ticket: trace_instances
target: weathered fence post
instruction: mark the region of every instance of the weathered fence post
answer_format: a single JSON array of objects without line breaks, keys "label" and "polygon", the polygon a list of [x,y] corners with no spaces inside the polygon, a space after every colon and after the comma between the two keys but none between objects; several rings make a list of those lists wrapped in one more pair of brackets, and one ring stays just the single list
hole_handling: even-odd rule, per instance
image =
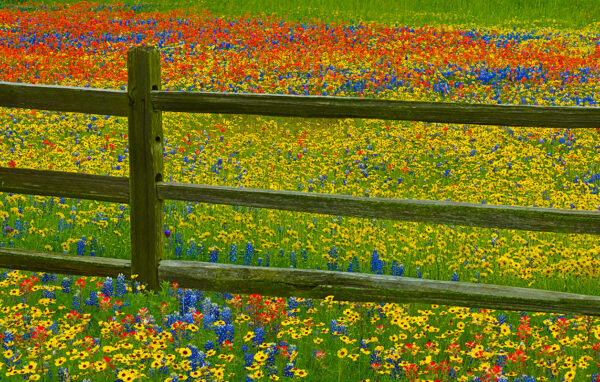
[{"label": "weathered fence post", "polygon": [[130,49],[127,53],[128,81],[128,93],[130,98],[129,119],[129,150],[130,172],[129,180],[130,194],[131,254],[131,273],[139,275],[139,281],[146,284],[150,290],[159,290],[158,272],[158,266],[163,254],[163,203],[157,196],[155,184],[163,179],[163,148],[162,113],[153,109],[150,94],[151,90],[161,90],[160,59],[159,53],[154,47],[142,46]]}]

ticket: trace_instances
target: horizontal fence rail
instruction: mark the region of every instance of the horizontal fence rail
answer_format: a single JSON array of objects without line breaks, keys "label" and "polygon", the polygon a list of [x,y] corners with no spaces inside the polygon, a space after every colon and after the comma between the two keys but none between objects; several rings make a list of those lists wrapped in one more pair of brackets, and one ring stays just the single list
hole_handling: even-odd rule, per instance
[{"label": "horizontal fence rail", "polygon": [[[600,234],[600,212],[574,210],[477,204],[445,201],[384,199],[332,194],[253,189],[168,182],[158,182],[156,186],[158,198],[165,200],[176,200],[295,211],[340,216],[347,216],[455,225],[474,226],[492,228],[564,233]],[[0,190],[7,192],[107,201],[125,204],[129,204],[129,178],[53,171],[0,167]]]},{"label": "horizontal fence rail", "polygon": [[12,269],[17,269],[40,272],[93,276],[104,276],[115,277],[121,274],[131,276],[131,261],[122,259],[95,257],[75,256],[49,252],[40,252],[31,250],[4,248],[0,248],[0,267]]},{"label": "horizontal fence rail", "polygon": [[129,179],[125,177],[119,177],[56,171],[51,171],[0,167],[0,191],[7,192],[84,199],[96,200],[120,203],[129,203]]},{"label": "horizontal fence rail", "polygon": [[341,272],[263,267],[253,267],[193,261],[181,261],[165,260],[159,264],[159,276],[161,280],[178,283],[181,287],[215,291],[234,291],[247,294],[256,293],[272,296],[291,296],[322,299],[332,294],[337,300],[409,303],[428,303],[498,309],[570,313],[600,316],[600,297],[549,291],[528,288],[446,281],[428,280],[404,277]]},{"label": "horizontal fence rail", "polygon": [[129,108],[129,99],[126,91],[46,85],[23,84],[0,82],[0,106],[68,112],[118,116],[127,116]]},{"label": "horizontal fence rail", "polygon": [[289,191],[263,190],[164,182],[162,111],[200,113],[246,114],[310,118],[361,118],[489,125],[567,128],[600,128],[600,107],[559,107],[439,103],[334,97],[161,91],[159,52],[153,47],[136,47],[128,51],[128,91],[124,91],[0,82],[0,106],[120,116],[128,116],[129,129],[130,174],[129,178],[26,169],[0,168],[0,191],[99,200],[129,204],[131,212],[131,260],[75,256],[27,250],[0,248],[0,267],[71,274],[109,276],[139,274],[139,281],[147,284],[149,289],[158,290],[160,281],[174,281],[185,287],[236,293],[261,293],[267,295],[322,298],[333,294],[337,300],[391,302],[421,302],[486,308],[574,313],[600,316],[600,297],[504,286],[417,279],[401,277],[311,270],[268,268],[197,262],[163,260],[163,200],[168,199],[297,211],[333,215],[554,232],[600,234],[600,212],[488,205],[442,201],[385,199]]},{"label": "horizontal fence rail", "polygon": [[534,231],[573,233],[600,234],[600,212],[575,210],[489,205],[444,201],[383,199],[319,193],[236,188],[232,187],[163,182],[156,185],[159,198],[164,199],[180,200],[306,212],[340,216],[347,216],[445,224]]},{"label": "horizontal fence rail", "polygon": [[[210,291],[233,291],[244,294],[259,293],[268,296],[322,298],[332,295],[338,300],[407,303],[433,303],[481,308],[580,314],[600,316],[600,297],[535,289],[484,284],[430,280],[404,277],[328,271],[245,266],[189,261],[162,260],[158,266],[159,281],[176,282],[183,288],[195,288]],[[93,276],[116,277],[120,274],[131,275],[130,260],[97,257],[93,258],[27,250],[0,248],[0,267],[41,272]]]},{"label": "horizontal fence rail", "polygon": [[544,127],[567,128],[593,128],[600,127],[600,107],[578,107],[470,104],[387,100],[343,97],[279,95],[193,92],[151,91],[153,106],[158,110],[176,112],[200,113],[242,114],[312,118],[358,118],[392,120],[399,120],[488,125]]}]

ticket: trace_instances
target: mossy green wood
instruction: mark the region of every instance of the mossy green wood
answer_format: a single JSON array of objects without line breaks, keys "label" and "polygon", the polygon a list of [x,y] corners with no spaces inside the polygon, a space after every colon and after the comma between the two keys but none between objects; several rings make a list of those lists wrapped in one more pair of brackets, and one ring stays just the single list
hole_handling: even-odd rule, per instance
[{"label": "mossy green wood", "polygon": [[517,105],[464,104],[456,103],[407,101],[345,97],[257,94],[242,94],[199,92],[177,92],[157,91],[152,93],[152,99],[156,108],[163,111],[207,113],[242,114],[312,118],[359,118],[389,120],[403,120],[448,123],[515,126],[570,128],[595,128],[600,126],[600,107],[576,107]]},{"label": "mossy green wood", "polygon": [[131,273],[130,260],[111,258],[76,256],[50,252],[42,252],[31,250],[7,248],[0,248],[0,268],[16,269],[40,272],[46,272],[77,275],[100,276],[106,276],[115,277],[121,273],[128,277]]},{"label": "mossy green wood", "polygon": [[445,201],[388,199],[290,191],[269,190],[164,182],[156,184],[159,198],[253,207],[278,209],[334,215],[434,223],[464,225],[508,229],[517,229],[533,231],[573,233],[600,234],[600,212],[557,209],[477,204]]},{"label": "mossy green wood", "polygon": [[59,171],[53,171],[0,167],[0,191],[24,194],[28,194],[86,199],[122,203],[129,203],[129,179],[125,177],[119,177],[88,174],[83,174]]},{"label": "mossy green wood", "polygon": [[128,116],[128,97],[126,91],[102,89],[69,87],[65,86],[41,85],[0,82],[0,106],[48,110],[53,111],[74,112],[105,115],[122,116]]},{"label": "mossy green wood", "polygon": [[253,267],[193,261],[175,261],[169,260],[160,262],[159,273],[161,280],[178,283],[182,288],[195,288],[203,290],[249,294],[254,293],[271,296],[292,296],[321,299],[332,294],[338,300],[396,303],[425,303],[498,309],[582,314],[600,316],[600,297],[517,287],[459,282],[429,280],[403,277],[342,272],[264,267]]},{"label": "mossy green wood", "polygon": [[138,274],[140,282],[146,283],[151,290],[158,290],[158,264],[163,255],[163,202],[157,198],[155,183],[163,178],[163,146],[162,117],[161,112],[153,109],[150,96],[151,89],[158,90],[161,86],[160,65],[160,55],[154,47],[141,46],[130,49],[127,54],[128,70],[128,90],[131,102],[129,116],[130,206],[131,230],[131,266],[133,274]]}]

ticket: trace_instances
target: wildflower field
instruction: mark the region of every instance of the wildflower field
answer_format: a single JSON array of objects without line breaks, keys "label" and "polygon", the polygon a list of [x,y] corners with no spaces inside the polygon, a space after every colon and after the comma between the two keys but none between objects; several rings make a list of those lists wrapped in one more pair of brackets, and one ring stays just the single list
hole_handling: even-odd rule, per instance
[{"label": "wildflower field", "polygon": [[[508,311],[419,304],[351,303],[331,297],[321,300],[213,293],[164,284],[160,293],[149,293],[133,277],[99,278],[4,270],[0,276],[0,380],[91,381],[244,381],[289,380],[334,381],[600,381],[600,319],[588,316]],[[496,27],[293,20],[277,16],[221,16],[200,10],[159,9],[149,6],[81,2],[70,4],[0,4],[0,81],[118,89],[127,88],[126,51],[134,45],[155,45],[161,53],[162,88],[169,90],[342,96],[469,103],[597,106],[600,101],[600,27],[597,23],[575,29],[542,26]],[[339,120],[163,113],[165,175],[169,181],[403,199],[422,199],[600,211],[600,139],[597,129],[549,129],[348,119]],[[516,286],[597,295],[600,275],[600,240],[594,235],[544,233],[339,217],[273,210],[166,201],[165,206],[165,258],[246,265],[330,270]],[[127,119],[107,116],[0,108],[0,166],[128,176]],[[0,197],[0,247],[33,249],[83,256],[129,258],[129,206],[93,201],[2,193]]]}]

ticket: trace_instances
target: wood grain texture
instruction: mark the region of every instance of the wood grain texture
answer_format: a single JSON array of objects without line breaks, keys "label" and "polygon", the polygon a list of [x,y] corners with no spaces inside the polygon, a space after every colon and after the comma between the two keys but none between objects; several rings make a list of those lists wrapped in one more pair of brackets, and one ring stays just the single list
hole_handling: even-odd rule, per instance
[{"label": "wood grain texture", "polygon": [[150,290],[158,290],[160,286],[158,280],[158,262],[162,259],[164,231],[163,222],[163,202],[157,198],[155,182],[162,180],[163,172],[163,150],[162,113],[152,108],[150,93],[152,89],[160,89],[161,84],[160,65],[160,56],[157,48],[141,46],[130,49],[127,54],[128,70],[128,91],[132,102],[129,115],[130,195],[131,235],[131,260],[132,272],[139,275],[139,281],[146,284]]},{"label": "wood grain texture", "polygon": [[160,262],[159,269],[160,280],[179,283],[180,287],[225,292],[247,294],[256,293],[264,295],[285,297],[290,296],[321,299],[332,294],[336,300],[408,303],[412,302],[511,310],[584,314],[600,316],[600,297],[515,287],[457,282],[429,280],[392,276],[339,272],[261,267],[255,267],[188,261],[175,261],[169,260]]},{"label": "wood grain texture", "polygon": [[75,198],[106,201],[120,203],[129,203],[129,178],[87,174],[83,174],[67,172],[0,167],[0,192],[5,192]]},{"label": "wood grain texture", "polygon": [[119,116],[128,116],[129,99],[126,91],[56,86],[0,82],[0,106],[57,111]]},{"label": "wood grain texture", "polygon": [[156,185],[159,198],[276,209],[307,212],[340,216],[348,216],[457,225],[463,225],[535,231],[573,233],[600,234],[600,212],[541,208],[504,206],[441,201],[387,199],[358,197],[343,195],[286,191],[247,189],[231,187],[162,182]]},{"label": "wood grain texture", "polygon": [[230,114],[245,114],[313,118],[360,118],[390,120],[404,120],[449,123],[513,126],[549,127],[562,128],[593,128],[600,127],[600,107],[561,107],[471,104],[432,102],[403,101],[341,97],[224,93],[154,91],[151,96],[154,107],[162,111]]},{"label": "wood grain texture", "polygon": [[121,273],[127,276],[131,275],[130,260],[99,257],[91,257],[67,255],[56,253],[20,249],[0,248],[0,267],[5,268],[41,272],[46,272],[77,275],[98,276],[106,276],[115,277]]}]

